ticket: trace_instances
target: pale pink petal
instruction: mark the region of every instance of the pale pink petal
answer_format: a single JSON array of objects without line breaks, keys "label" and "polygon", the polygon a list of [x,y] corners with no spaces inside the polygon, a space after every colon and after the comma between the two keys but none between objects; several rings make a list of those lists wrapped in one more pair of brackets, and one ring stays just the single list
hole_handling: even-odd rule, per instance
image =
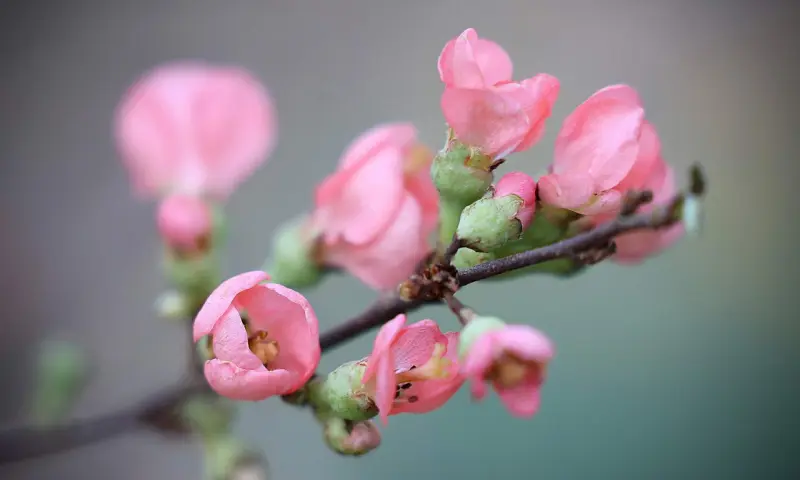
[{"label": "pale pink petal", "polygon": [[[374,400],[379,410],[380,418],[385,426],[388,422],[388,417],[390,414],[396,390],[396,384],[394,362],[390,351],[388,354],[377,359],[376,366],[376,392]],[[365,372],[364,378],[367,377]]]},{"label": "pale pink petal", "polygon": [[614,189],[599,193],[586,204],[575,208],[573,210],[584,215],[599,215],[618,211],[621,206],[624,195],[620,190]]},{"label": "pale pink petal", "polygon": [[540,74],[531,78],[523,80],[520,84],[528,93],[531,100],[526,105],[526,112],[529,122],[528,131],[513,151],[518,152],[524,151],[530,148],[540,140],[543,135],[546,121],[551,115],[553,106],[557,100],[560,90],[560,82],[556,77],[546,74]]},{"label": "pale pink petal", "polygon": [[250,350],[248,342],[248,335],[239,313],[231,306],[216,324],[212,340],[213,350],[216,358],[222,361],[230,362],[241,368],[249,370],[259,370],[263,365],[256,355]]},{"label": "pale pink petal", "polygon": [[221,68],[208,75],[207,82],[194,101],[192,111],[195,139],[196,153],[202,160],[206,170],[205,190],[211,195],[222,198],[226,197],[261,165],[273,151],[277,136],[276,113],[270,96],[265,87],[248,72],[238,68]]},{"label": "pale pink petal", "polygon": [[378,290],[385,290],[394,288],[411,274],[419,261],[428,253],[427,234],[422,228],[422,210],[412,195],[407,195],[393,221],[375,242],[365,246],[354,246],[343,242],[332,246],[325,250],[325,262],[330,265],[343,268],[369,286]]},{"label": "pale pink petal", "polygon": [[343,241],[358,245],[369,242],[391,222],[404,196],[403,164],[405,160],[402,151],[392,148],[379,150],[369,161],[362,164],[361,168],[337,172],[326,179],[317,189],[317,208],[324,211],[320,227],[325,233],[326,241],[330,242]]},{"label": "pale pink petal", "polygon": [[270,364],[270,368],[285,369],[298,374],[298,381],[305,382],[316,370],[321,354],[318,335],[318,321],[315,313],[308,301],[299,293],[278,284],[268,284],[255,287],[241,293],[236,299],[237,307],[247,311],[252,328],[256,331],[267,331],[270,338],[277,340],[280,349],[279,354]]},{"label": "pale pink petal", "polygon": [[642,127],[639,142],[639,148],[637,160],[625,178],[615,187],[622,192],[626,192],[634,189],[638,190],[644,188],[649,181],[654,169],[658,167],[658,163],[663,163],[661,156],[661,145],[660,140],[654,126],[650,123],[645,121]]},{"label": "pale pink petal", "polygon": [[486,371],[491,367],[495,357],[495,342],[494,337],[491,332],[481,336],[474,342],[469,351],[461,363],[461,370],[463,375],[467,377],[478,377],[483,379]]},{"label": "pale pink petal", "polygon": [[512,80],[513,66],[510,58],[503,48],[490,40],[479,38],[475,29],[469,28],[458,37],[448,42],[439,56],[438,67],[441,79],[446,85],[464,88],[478,88],[492,86],[502,82]]},{"label": "pale pink petal", "polygon": [[513,388],[497,389],[498,396],[509,412],[518,417],[531,417],[538,411],[540,404],[540,392],[541,382],[537,372],[532,371],[523,383]]},{"label": "pale pink petal", "polygon": [[[370,360],[364,373],[363,378],[364,383],[368,382],[377,372],[377,359],[387,356],[391,354],[391,346],[402,331],[406,321],[406,315],[400,314],[390,321],[384,324],[379,331],[374,342],[372,352],[369,357]],[[393,361],[391,363],[392,371],[394,371]]]},{"label": "pale pink petal", "polygon": [[494,198],[498,198],[512,194],[520,197],[523,201],[523,205],[515,217],[521,221],[523,230],[529,225],[535,211],[536,197],[536,182],[528,175],[523,172],[510,172],[502,176],[495,186]]},{"label": "pale pink petal", "polygon": [[342,170],[360,166],[371,159],[376,153],[384,149],[389,148],[406,151],[416,143],[417,131],[413,124],[405,122],[398,122],[378,125],[368,130],[352,141],[340,158],[338,168]]},{"label": "pale pink petal", "polygon": [[445,88],[441,98],[441,106],[445,119],[459,140],[466,144],[479,148],[486,154],[492,156],[501,156],[514,151],[527,134],[529,125],[527,114],[516,95],[507,94],[515,87],[502,86],[504,88],[480,89]]},{"label": "pale pink petal", "polygon": [[225,313],[231,305],[238,294],[259,284],[260,283],[269,279],[269,275],[265,272],[261,271],[250,271],[230,278],[219,285],[209,296],[195,318],[193,328],[193,337],[195,342],[201,338],[211,333],[216,323]]},{"label": "pale pink petal", "polygon": [[259,401],[275,395],[283,395],[291,393],[297,383],[297,377],[294,373],[284,370],[277,370],[269,371],[263,367],[253,370],[239,368],[235,364],[217,359],[213,359],[206,362],[204,369],[205,376],[210,386],[219,394],[235,400],[246,401]]},{"label": "pale pink petal", "polygon": [[505,351],[512,353],[522,359],[531,361],[546,362],[553,358],[554,353],[554,347],[551,341],[541,332],[527,325],[509,325],[501,329],[491,332],[484,336],[493,338],[494,355],[498,355]]},{"label": "pale pink petal", "polygon": [[394,367],[395,371],[405,371],[413,367],[420,367],[426,363],[431,357],[436,344],[447,345],[447,338],[440,330],[438,325],[433,320],[425,320],[415,323],[403,329],[401,333],[396,337],[392,345],[392,350],[394,361]]},{"label": "pale pink petal", "polygon": [[614,86],[598,91],[576,109],[564,122],[557,138],[555,146],[553,173],[562,174],[584,172],[594,179],[596,191],[608,190],[616,185],[627,175],[638,156],[638,142],[644,118],[644,110],[634,90],[626,86]]},{"label": "pale pink petal", "polygon": [[541,177],[538,179],[538,190],[539,196],[543,203],[567,209],[571,209],[578,208],[585,204],[592,198],[593,190],[593,181],[588,175],[579,173],[561,175],[552,173]]},{"label": "pale pink petal", "polygon": [[449,332],[444,334],[447,340],[447,352],[445,357],[450,363],[448,379],[422,381],[412,383],[412,387],[404,391],[404,400],[415,395],[418,400],[412,403],[407,401],[400,402],[395,401],[391,413],[393,415],[401,413],[426,413],[439,408],[447,402],[458,390],[464,382],[464,378],[459,374],[458,357],[458,348],[459,332]]},{"label": "pale pink petal", "polygon": [[199,239],[209,234],[212,229],[212,216],[208,205],[198,197],[178,194],[166,197],[159,205],[157,216],[157,226],[162,237],[171,247],[190,249],[195,247]]},{"label": "pale pink petal", "polygon": [[419,205],[422,213],[421,232],[421,236],[426,238],[438,227],[439,211],[439,194],[432,180],[429,169],[426,169],[414,175],[407,175],[405,181],[405,187],[407,192],[413,196]]}]

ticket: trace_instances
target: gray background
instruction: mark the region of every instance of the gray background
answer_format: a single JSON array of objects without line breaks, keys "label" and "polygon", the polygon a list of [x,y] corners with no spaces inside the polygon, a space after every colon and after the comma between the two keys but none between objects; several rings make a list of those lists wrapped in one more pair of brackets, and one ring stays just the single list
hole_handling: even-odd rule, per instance
[{"label": "gray background", "polygon": [[[443,137],[436,59],[445,42],[470,26],[506,47],[515,62],[517,78],[541,71],[559,76],[563,88],[544,140],[530,152],[511,157],[510,167],[536,173],[548,164],[556,131],[565,115],[597,88],[623,81],[638,87],[663,140],[665,156],[681,171],[701,160],[711,180],[705,233],[636,268],[605,264],[570,282],[542,277],[468,287],[462,298],[476,308],[542,328],[559,344],[540,414],[532,421],[513,420],[493,397],[480,406],[471,402],[464,388],[446,408],[425,416],[393,417],[380,450],[362,459],[343,459],[328,452],[311,417],[273,400],[244,407],[239,433],[267,451],[276,479],[536,478],[541,479],[711,479],[800,478],[797,454],[798,278],[796,179],[800,173],[796,129],[798,70],[793,34],[800,18],[793,2],[761,1],[382,1],[36,1],[0,2],[0,248],[3,329],[0,345],[3,423],[19,423],[37,340],[49,336],[82,342],[93,356],[96,375],[75,417],[92,416],[130,404],[178,380],[185,357],[179,329],[155,321],[150,305],[164,285],[158,271],[152,204],[134,202],[109,134],[112,111],[125,88],[144,70],[169,59],[196,58],[241,64],[258,74],[276,98],[281,136],[275,156],[229,202],[232,234],[225,271],[230,274],[259,267],[266,254],[273,226],[311,206],[310,187],[332,170],[343,147],[362,131],[381,121],[414,120],[426,142],[438,149]],[[200,479],[200,448],[145,433],[131,433],[88,448],[0,469],[0,477],[12,479]],[[353,280],[337,276],[309,294],[324,328],[357,312],[373,295]],[[365,354],[372,340],[368,335],[324,357],[322,369]],[[412,317],[431,316],[451,323],[443,308],[431,308]]]}]

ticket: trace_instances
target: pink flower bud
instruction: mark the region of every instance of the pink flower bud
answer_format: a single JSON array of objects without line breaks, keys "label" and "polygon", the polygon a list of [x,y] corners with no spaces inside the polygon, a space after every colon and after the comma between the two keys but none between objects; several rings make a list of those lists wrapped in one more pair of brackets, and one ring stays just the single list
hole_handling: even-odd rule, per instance
[{"label": "pink flower bud", "polygon": [[176,194],[167,197],[161,201],[157,214],[157,225],[162,238],[169,247],[179,251],[190,252],[201,250],[208,247],[205,244],[209,239],[213,225],[211,212],[208,205],[201,199],[195,196]]},{"label": "pink flower bud", "polygon": [[518,82],[511,81],[512,65],[507,53],[496,43],[478,37],[476,31],[470,28],[446,44],[439,58],[439,72],[445,87],[441,100],[441,107],[446,120],[458,139],[465,144],[478,148],[485,154],[496,158],[528,149],[539,140],[543,132],[545,120],[549,117],[559,92],[559,82],[555,77],[545,74],[540,74]]},{"label": "pink flower bud", "polygon": [[[307,300],[299,293],[277,284],[261,284],[270,277],[260,270],[241,274],[226,280],[211,293],[194,321],[193,334],[195,342],[211,334],[213,357],[205,363],[205,376],[211,387],[219,394],[233,399],[257,401],[276,395],[286,395],[303,386],[317,368],[321,353],[319,343],[317,317]],[[247,312],[246,324],[241,315],[243,311]]]},{"label": "pink flower bud", "polygon": [[528,175],[522,172],[508,172],[496,183],[493,197],[497,198],[512,194],[516,195],[523,200],[523,204],[516,214],[516,218],[521,222],[523,231],[528,227],[533,217],[536,205],[536,181]]}]

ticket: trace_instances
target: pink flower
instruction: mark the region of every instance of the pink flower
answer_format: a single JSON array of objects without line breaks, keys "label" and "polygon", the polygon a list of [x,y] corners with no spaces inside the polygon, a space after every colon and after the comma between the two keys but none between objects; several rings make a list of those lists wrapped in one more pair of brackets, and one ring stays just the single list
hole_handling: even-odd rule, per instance
[{"label": "pink flower", "polygon": [[556,141],[554,157],[549,174],[539,178],[539,194],[542,201],[548,204],[586,214],[596,214],[612,212],[618,209],[627,190],[641,188],[660,157],[660,143],[654,128],[645,119],[644,109],[636,90],[626,85],[613,85],[600,90],[579,106],[565,121]]},{"label": "pink flower", "polygon": [[464,381],[458,373],[457,360],[458,332],[443,334],[433,320],[424,320],[405,327],[406,316],[401,314],[383,326],[377,335],[372,352],[366,360],[367,367],[363,376],[364,385],[378,408],[384,425],[388,422],[388,416],[400,413],[425,413],[440,407],[454,394]]},{"label": "pink flower", "polygon": [[[620,235],[615,238],[616,252],[612,259],[619,263],[628,264],[635,264],[673,245],[684,234],[685,229],[682,223],[677,223],[664,229],[656,230],[642,230]],[[669,203],[677,192],[672,169],[658,156],[646,176],[638,177],[639,173],[632,170],[631,175],[635,175],[635,184],[634,188],[651,190],[654,194],[653,202],[639,209],[643,213],[651,211],[655,206]],[[591,218],[594,223],[599,225],[611,219],[614,215],[598,215]]]},{"label": "pink flower", "polygon": [[416,138],[416,130],[411,124],[399,123],[378,126],[364,133],[353,142],[342,157],[337,171],[322,182],[316,190],[316,208],[311,221],[311,229],[321,237],[321,256],[324,264],[345,269],[371,287],[377,289],[391,289],[410,275],[416,265],[430,250],[428,241],[438,222],[438,194],[430,178],[429,169],[432,158],[431,152],[419,144]]},{"label": "pink flower", "polygon": [[118,146],[135,188],[142,196],[159,196],[176,192],[195,195],[205,195],[220,199],[226,197],[267,158],[275,144],[276,131],[274,106],[267,91],[251,74],[239,68],[195,62],[181,62],[162,65],[146,74],[130,88],[117,109],[115,129]]},{"label": "pink flower", "polygon": [[502,176],[494,188],[494,193],[493,197],[498,198],[513,194],[521,198],[523,202],[522,206],[515,216],[522,225],[523,232],[528,227],[534,215],[536,203],[536,182],[528,175],[522,172],[510,172]]},{"label": "pink flower", "polygon": [[207,204],[195,196],[178,194],[167,196],[160,204],[157,216],[158,227],[162,237],[170,247],[183,252],[191,253],[205,250],[213,226],[212,215]]},{"label": "pink flower", "polygon": [[[262,271],[252,271],[230,278],[217,287],[210,295],[194,321],[193,334],[195,342],[207,335],[211,335],[214,358],[205,363],[205,376],[211,387],[219,394],[233,399],[256,401],[275,395],[285,395],[302,387],[315,371],[320,359],[317,318],[308,301],[299,293],[277,284],[261,284],[270,277]],[[245,310],[248,316],[246,322],[241,315]]]},{"label": "pink flower", "polygon": [[465,356],[462,367],[462,374],[470,380],[472,395],[477,399],[483,399],[487,392],[486,382],[491,382],[505,406],[512,414],[522,417],[532,417],[538,410],[540,402],[540,389],[544,381],[546,366],[555,353],[551,341],[540,332],[526,325],[507,325],[498,329],[487,331],[474,341]]},{"label": "pink flower", "polygon": [[446,84],[441,100],[441,107],[445,118],[457,138],[465,144],[480,148],[485,154],[496,158],[528,149],[539,140],[543,132],[545,123],[558,96],[560,86],[557,78],[543,73],[516,83],[512,79],[512,63],[507,53],[496,43],[479,37],[474,29],[470,28],[446,44],[439,57],[438,66],[441,80]]}]

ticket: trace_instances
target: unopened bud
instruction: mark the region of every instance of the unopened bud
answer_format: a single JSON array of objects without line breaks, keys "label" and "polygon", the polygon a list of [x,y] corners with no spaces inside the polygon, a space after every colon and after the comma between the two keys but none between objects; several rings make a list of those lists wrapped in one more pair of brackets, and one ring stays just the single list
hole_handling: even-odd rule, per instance
[{"label": "unopened bud", "polygon": [[157,225],[162,238],[166,245],[180,254],[190,255],[209,249],[214,223],[213,215],[209,206],[203,199],[192,195],[174,194],[168,196],[161,201],[157,214]]},{"label": "unopened bud", "polygon": [[496,187],[485,196],[465,208],[461,214],[456,234],[464,246],[480,252],[490,252],[501,247],[511,241],[518,240],[533,218],[535,207],[535,196],[536,184],[532,178],[522,172],[512,172],[504,176],[498,183]]},{"label": "unopened bud", "polygon": [[467,248],[460,248],[457,252],[452,261],[452,265],[458,269],[463,269],[470,268],[477,265],[497,258],[495,254],[487,252],[480,252]]},{"label": "unopened bud", "polygon": [[265,271],[269,271],[272,281],[291,288],[301,288],[310,286],[318,282],[321,276],[321,268],[316,258],[316,241],[307,229],[306,224],[306,218],[301,217],[295,219],[280,227],[274,237],[271,264],[265,266]]},{"label": "unopened bud", "polygon": [[380,432],[372,422],[368,420],[357,422],[352,422],[336,417],[331,417],[324,422],[324,437],[328,445],[335,451],[341,454],[346,455],[357,456],[365,454],[373,450],[379,446],[381,442],[381,436]]},{"label": "unopened bud", "polygon": [[352,361],[338,367],[316,386],[312,385],[313,390],[311,391],[312,401],[316,407],[330,412],[335,416],[351,421],[362,421],[375,417],[378,413],[378,408],[366,391],[362,382],[363,375],[367,365],[361,361]]},{"label": "unopened bud", "polygon": [[493,178],[491,170],[492,159],[475,148],[470,147],[452,139],[445,148],[434,159],[431,169],[431,175],[434,183],[441,196],[451,202],[467,205],[481,197],[490,186]]}]

